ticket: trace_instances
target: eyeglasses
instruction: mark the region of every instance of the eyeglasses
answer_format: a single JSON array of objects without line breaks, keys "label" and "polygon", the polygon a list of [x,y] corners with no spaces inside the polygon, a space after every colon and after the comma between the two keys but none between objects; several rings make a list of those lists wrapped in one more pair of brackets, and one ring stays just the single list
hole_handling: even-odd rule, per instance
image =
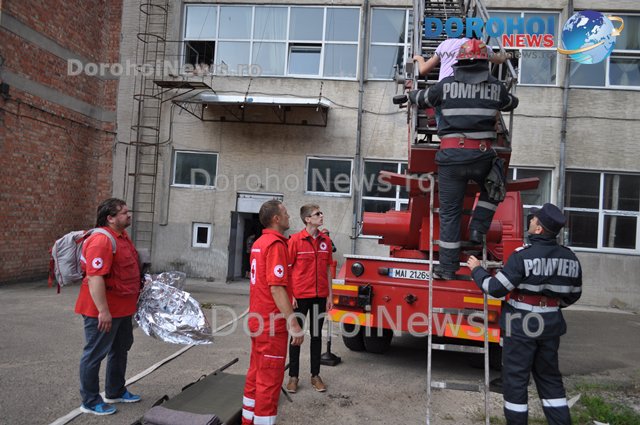
[{"label": "eyeglasses", "polygon": [[319,211],[310,215],[309,216],[309,217],[314,216],[323,216],[323,212]]}]

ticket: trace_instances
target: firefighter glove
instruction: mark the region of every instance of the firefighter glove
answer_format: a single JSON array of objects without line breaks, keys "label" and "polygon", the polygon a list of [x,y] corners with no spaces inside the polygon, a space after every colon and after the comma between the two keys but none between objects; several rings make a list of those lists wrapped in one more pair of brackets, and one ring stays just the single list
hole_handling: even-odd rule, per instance
[{"label": "firefighter glove", "polygon": [[506,180],[504,167],[505,163],[503,159],[499,157],[495,157],[492,162],[492,166],[490,171],[485,180],[485,189],[487,190],[489,199],[495,202],[499,202],[503,201],[506,195]]}]

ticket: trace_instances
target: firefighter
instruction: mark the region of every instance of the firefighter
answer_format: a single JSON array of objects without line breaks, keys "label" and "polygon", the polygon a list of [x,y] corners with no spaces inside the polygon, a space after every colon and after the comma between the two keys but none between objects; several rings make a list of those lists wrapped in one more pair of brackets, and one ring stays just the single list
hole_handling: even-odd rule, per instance
[{"label": "firefighter", "polygon": [[251,336],[251,348],[250,363],[246,378],[243,401],[242,424],[276,424],[277,408],[287,352],[288,330],[291,335],[291,344],[299,346],[303,341],[303,333],[293,313],[291,289],[288,272],[287,240],[283,234],[289,227],[289,216],[285,207],[279,200],[269,200],[262,205],[259,212],[260,223],[265,227],[260,238],[255,241],[251,248],[250,267],[250,300],[248,326]]},{"label": "firefighter", "polygon": [[[454,75],[443,79],[428,89],[411,91],[409,95],[410,101],[422,108],[439,107],[443,115],[439,125],[440,148],[437,153],[440,217],[439,265],[434,268],[434,277],[449,280],[456,279],[455,273],[459,269],[461,237],[461,214],[467,182],[472,179],[480,185],[481,193],[470,224],[470,241],[480,244],[488,230],[498,204],[501,200],[499,195],[491,197],[485,186],[485,181],[495,164],[499,166],[496,153],[491,146],[496,137],[496,116],[499,111],[510,111],[518,105],[518,99],[508,93],[506,87],[498,80],[489,74],[487,47],[481,40],[471,39],[463,44],[457,56],[458,63],[453,66]],[[504,175],[501,181],[504,187]]]},{"label": "firefighter", "polygon": [[517,249],[509,258],[505,267],[493,277],[480,265],[480,261],[472,255],[467,262],[475,282],[486,293],[499,299],[510,293],[510,298],[504,305],[501,318],[501,326],[503,333],[503,376],[504,412],[508,425],[526,425],[528,420],[528,384],[532,372],[547,421],[552,425],[571,425],[571,419],[558,362],[558,351],[561,335],[566,334],[566,325],[561,309],[574,303],[580,298],[582,291],[582,273],[579,261],[571,250],[557,243],[556,236],[565,223],[565,217],[555,205],[547,203],[540,209],[533,209],[528,231],[530,245]]}]

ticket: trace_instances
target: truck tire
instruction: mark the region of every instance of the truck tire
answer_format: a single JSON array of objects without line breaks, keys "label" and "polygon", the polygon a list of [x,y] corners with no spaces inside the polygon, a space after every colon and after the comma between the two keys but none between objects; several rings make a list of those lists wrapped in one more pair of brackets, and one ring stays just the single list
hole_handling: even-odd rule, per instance
[{"label": "truck tire", "polygon": [[342,339],[345,346],[352,351],[360,352],[365,350],[365,347],[363,337],[363,331],[362,327],[358,332],[354,334],[355,329],[355,325],[343,323],[342,326]]},{"label": "truck tire", "polygon": [[370,331],[371,335],[366,335],[370,332],[365,332],[363,337],[364,341],[364,346],[368,352],[376,354],[382,354],[388,350],[391,344],[393,336],[393,331],[389,329],[382,329],[381,334],[377,328],[371,328]]},{"label": "truck tire", "polygon": [[[499,344],[495,343],[490,343],[489,348],[489,368],[496,371],[500,371],[502,366],[502,348]],[[470,358],[470,364],[473,368],[482,369],[484,368],[484,356],[481,354],[472,354]]]}]

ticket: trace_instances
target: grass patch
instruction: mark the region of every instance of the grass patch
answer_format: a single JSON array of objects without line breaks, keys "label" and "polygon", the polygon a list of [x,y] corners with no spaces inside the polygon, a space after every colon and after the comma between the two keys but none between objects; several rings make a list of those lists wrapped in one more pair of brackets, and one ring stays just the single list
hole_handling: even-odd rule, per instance
[{"label": "grass patch", "polygon": [[597,421],[614,425],[640,425],[640,415],[627,406],[617,403],[609,402],[602,397],[597,395],[593,395],[583,394],[579,401],[572,407],[572,419],[576,425],[592,425],[593,421]]}]

